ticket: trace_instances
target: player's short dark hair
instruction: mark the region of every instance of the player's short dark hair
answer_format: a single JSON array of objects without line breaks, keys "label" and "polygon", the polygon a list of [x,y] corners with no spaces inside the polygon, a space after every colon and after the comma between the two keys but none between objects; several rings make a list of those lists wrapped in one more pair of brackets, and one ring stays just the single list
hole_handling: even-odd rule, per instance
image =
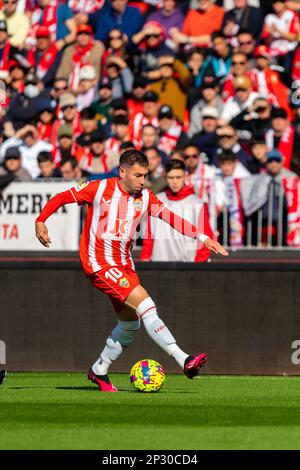
[{"label": "player's short dark hair", "polygon": [[51,153],[46,151],[42,151],[38,153],[37,160],[40,165],[40,163],[49,162],[53,162],[53,159]]},{"label": "player's short dark hair", "polygon": [[181,170],[185,172],[186,171],[186,167],[183,161],[178,159],[175,159],[174,157],[174,159],[168,162],[166,166],[166,171],[165,169],[166,174],[167,174],[173,170]]},{"label": "player's short dark hair", "polygon": [[122,153],[120,157],[120,166],[132,167],[135,164],[139,164],[139,165],[144,167],[148,167],[148,160],[146,156],[140,151],[131,149],[132,150],[127,150]]},{"label": "player's short dark hair", "polygon": [[65,164],[69,162],[70,163],[73,170],[75,170],[75,169],[78,165],[78,164],[77,160],[73,157],[70,157],[68,158],[61,163],[61,167],[65,165]]},{"label": "player's short dark hair", "polygon": [[228,149],[229,150],[223,150],[218,156],[218,158],[219,162],[223,162],[230,161],[232,162],[237,160],[237,156],[232,150]]}]

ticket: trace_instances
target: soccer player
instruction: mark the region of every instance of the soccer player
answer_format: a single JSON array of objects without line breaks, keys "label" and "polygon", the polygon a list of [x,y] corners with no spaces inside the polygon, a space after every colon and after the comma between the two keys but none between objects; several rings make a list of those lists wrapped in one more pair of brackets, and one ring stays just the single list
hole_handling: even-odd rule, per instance
[{"label": "soccer player", "polygon": [[4,370],[0,370],[0,386],[4,380],[6,376],[6,371]]},{"label": "soccer player", "polygon": [[155,303],[141,284],[135,270],[130,251],[136,230],[142,219],[148,215],[164,220],[181,233],[203,242],[208,249],[226,256],[227,252],[220,244],[201,233],[191,224],[169,210],[150,190],[144,189],[145,178],[148,172],[148,161],[144,154],[136,150],[127,150],[120,157],[119,177],[102,180],[92,181],[58,194],[49,200],[36,221],[36,235],[40,242],[47,248],[51,241],[44,221],[62,205],[76,202],[80,205],[87,204],[88,209],[80,243],[80,257],[85,273],[94,286],[110,297],[118,317],[118,323],[107,339],[105,346],[100,356],[88,372],[88,378],[99,386],[100,391],[113,392],[118,391],[110,381],[107,374],[110,366],[133,340],[142,321],[147,332],[154,342],[177,362],[188,378],[192,379],[206,362],[207,356],[203,353],[193,356],[188,355],[179,348],[174,337],[158,315]]}]

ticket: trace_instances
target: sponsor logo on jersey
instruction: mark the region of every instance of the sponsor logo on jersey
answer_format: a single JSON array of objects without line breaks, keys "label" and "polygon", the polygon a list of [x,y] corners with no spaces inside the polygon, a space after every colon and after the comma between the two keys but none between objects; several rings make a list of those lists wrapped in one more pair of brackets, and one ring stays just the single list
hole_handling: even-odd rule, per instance
[{"label": "sponsor logo on jersey", "polygon": [[121,287],[128,288],[130,287],[130,284],[127,278],[124,277],[119,280],[119,284]]},{"label": "sponsor logo on jersey", "polygon": [[89,184],[89,182],[85,182],[83,183],[82,183],[78,185],[75,186],[75,190],[78,192],[84,188]]}]

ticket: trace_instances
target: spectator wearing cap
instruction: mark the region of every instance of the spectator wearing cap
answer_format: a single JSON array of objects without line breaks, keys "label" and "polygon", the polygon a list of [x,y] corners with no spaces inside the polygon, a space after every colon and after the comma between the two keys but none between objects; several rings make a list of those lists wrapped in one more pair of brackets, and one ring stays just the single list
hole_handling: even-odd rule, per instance
[{"label": "spectator wearing cap", "polygon": [[63,124],[59,127],[58,134],[58,142],[54,149],[52,153],[54,163],[55,163],[56,167],[60,167],[63,162],[69,158],[74,157],[77,147],[74,140],[74,133],[72,127],[68,124]]},{"label": "spectator wearing cap", "polygon": [[248,4],[248,0],[234,0],[234,8],[226,12],[224,16],[222,28],[226,28],[227,21],[233,22],[236,27],[238,31],[243,28],[251,32],[254,38],[259,38],[262,29],[263,21],[263,17],[260,8],[256,8]]},{"label": "spectator wearing cap", "polygon": [[203,78],[201,90],[201,99],[192,107],[190,117],[190,124],[188,134],[190,138],[202,131],[202,112],[204,107],[215,108],[220,117],[224,104],[220,95],[219,94],[219,84],[215,77],[211,76],[207,76]]},{"label": "spectator wearing cap", "polygon": [[229,123],[233,118],[253,104],[254,100],[260,95],[257,92],[251,91],[252,85],[251,81],[248,75],[238,76],[233,79],[234,96],[230,97],[226,102],[223,108],[221,115],[221,119],[226,122]]},{"label": "spectator wearing cap", "polygon": [[27,44],[34,44],[35,32],[39,27],[41,25],[50,28],[51,40],[56,46],[57,50],[61,50],[65,47],[73,43],[76,37],[76,23],[74,19],[72,10],[64,3],[52,0],[37,0],[36,8],[32,14],[32,25],[30,33],[27,39]]},{"label": "spectator wearing cap", "polygon": [[174,55],[174,51],[166,44],[166,34],[159,22],[146,22],[141,31],[140,31],[132,37],[132,45],[136,46],[133,51],[139,58],[139,71],[155,72],[158,66],[158,59],[163,55]]},{"label": "spectator wearing cap", "polygon": [[212,45],[212,49],[211,54],[209,54],[203,65],[204,71],[205,74],[214,76],[220,79],[227,77],[229,73],[231,66],[232,47],[231,47],[222,31],[215,31],[211,37]]},{"label": "spectator wearing cap", "polygon": [[138,112],[131,123],[131,139],[136,148],[141,148],[142,144],[142,130],[145,125],[150,124],[157,128],[158,128],[159,124],[158,117],[157,118],[159,107],[160,107],[158,94],[152,91],[147,91],[143,97],[143,108],[142,112]]},{"label": "spectator wearing cap", "polygon": [[38,118],[37,123],[38,139],[48,142],[52,142],[53,138],[52,135],[52,131],[55,118],[55,108],[53,108],[51,101],[46,99],[38,101],[37,108]]},{"label": "spectator wearing cap", "polygon": [[248,60],[246,54],[239,52],[234,52],[232,55],[231,67],[230,72],[227,77],[223,84],[222,91],[222,98],[225,102],[231,97],[233,97],[235,92],[233,84],[233,80],[238,77],[245,76],[245,75],[249,77],[251,82],[251,88],[255,91],[254,85],[254,81],[252,81],[252,75],[249,69],[249,65]]},{"label": "spectator wearing cap", "polygon": [[[161,103],[173,107],[174,114],[179,121],[183,123],[187,104],[187,95],[191,81],[191,77],[188,70],[181,61],[169,55],[159,57],[159,78],[150,85],[150,89],[158,94]],[[176,97],[176,104],[174,107],[174,97]]]},{"label": "spectator wearing cap", "polygon": [[[241,193],[244,212],[252,224],[252,244],[255,245],[258,241],[258,211],[261,215],[261,241],[264,243],[271,243],[273,245],[287,245],[288,239],[288,232],[290,232],[290,238],[289,243],[293,244],[293,236],[294,228],[289,224],[294,224],[299,215],[293,208],[295,204],[289,204],[287,193],[289,191],[289,197],[297,198],[296,194],[291,189],[297,175],[291,171],[285,168],[283,163],[284,159],[282,153],[277,149],[273,149],[267,153],[267,160],[265,166],[267,171],[252,176],[241,181]],[[282,229],[278,230],[279,226]]]},{"label": "spectator wearing cap", "polygon": [[77,137],[76,141],[78,145],[82,147],[86,147],[90,145],[91,133],[98,130],[98,124],[96,118],[96,114],[93,108],[91,107],[87,107],[89,108],[84,108],[80,113],[80,124],[82,129],[82,133]]},{"label": "spectator wearing cap", "polygon": [[112,56],[108,58],[106,65],[107,69],[107,76],[112,86],[112,93],[114,99],[125,98],[131,93],[134,78],[133,74],[128,65],[124,59],[119,57]]},{"label": "spectator wearing cap", "polygon": [[36,36],[36,45],[30,48],[27,54],[27,58],[31,66],[35,68],[37,77],[42,81],[45,87],[52,87],[54,80],[61,58],[61,54],[58,50],[55,43],[51,43],[51,36],[49,28],[41,25],[37,29],[35,34]]},{"label": "spectator wearing cap", "polygon": [[102,125],[105,130],[105,134],[109,135],[110,131],[111,119],[111,112],[113,99],[112,90],[112,86],[108,78],[104,78],[99,85],[98,98],[97,100],[93,102],[91,106],[94,110],[96,114],[96,118],[98,122]]},{"label": "spectator wearing cap", "polygon": [[0,168],[0,189],[4,189],[9,183],[16,181],[20,182],[25,181],[31,181],[32,179],[30,174],[22,165],[22,161],[20,152],[18,147],[11,147],[6,150],[4,156],[4,160]]},{"label": "spectator wearing cap", "polygon": [[77,26],[77,34],[75,43],[71,45],[64,50],[63,56],[56,75],[60,77],[68,78],[69,84],[71,90],[76,90],[78,86],[79,82],[80,69],[85,65],[90,65],[94,67],[96,74],[96,81],[98,82],[100,78],[101,60],[104,49],[104,45],[100,42],[94,40],[92,27],[86,24],[82,24]]},{"label": "spectator wearing cap", "polygon": [[7,24],[5,20],[0,20],[0,79],[5,80],[9,77],[9,65],[12,48],[11,44],[9,41],[8,37]]},{"label": "spectator wearing cap", "polygon": [[60,178],[61,174],[58,168],[57,169],[54,160],[53,162],[52,154],[49,152],[43,151],[38,154],[37,158],[40,171],[40,172],[36,179],[41,180],[46,180],[46,181],[53,178]]},{"label": "spectator wearing cap", "polygon": [[289,75],[291,69],[293,52],[297,46],[298,36],[300,31],[298,14],[287,8],[287,2],[284,0],[272,0],[273,12],[267,15],[264,20],[263,29],[261,37],[270,47],[272,57],[276,57],[278,61],[285,69]]},{"label": "spectator wearing cap", "polygon": [[120,150],[121,144],[125,142],[130,140],[130,136],[129,121],[127,116],[124,116],[115,116],[112,120],[111,131],[112,135],[106,140],[105,145],[105,150],[108,155],[111,155],[118,159],[120,155]]},{"label": "spectator wearing cap", "polygon": [[201,126],[202,130],[193,136],[192,141],[207,157],[209,162],[212,161],[217,149],[218,143],[218,139],[216,131],[218,125],[218,121],[219,115],[217,109],[214,107],[209,106],[205,106],[202,110],[200,118],[201,120]]},{"label": "spectator wearing cap", "polygon": [[58,133],[59,129],[62,124],[69,124],[73,130],[75,137],[79,136],[82,131],[80,120],[80,114],[77,108],[77,101],[75,96],[71,93],[67,92],[60,95],[59,100],[59,110],[58,117],[54,123],[53,128],[53,132],[52,136],[53,140],[52,142],[55,146],[57,143]]},{"label": "spectator wearing cap", "polygon": [[141,30],[143,22],[143,19],[139,9],[133,6],[128,6],[128,0],[110,0],[106,9],[97,11],[96,13],[85,18],[85,21],[89,20],[95,31],[95,39],[105,42],[106,41],[111,30],[118,28],[124,33],[129,41],[134,34]]},{"label": "spectator wearing cap", "polygon": [[80,69],[79,78],[79,84],[77,90],[75,90],[77,97],[77,108],[80,112],[84,108],[89,107],[92,103],[95,97],[96,93],[96,73],[94,67],[90,65],[85,65]]},{"label": "spectator wearing cap", "polygon": [[167,105],[163,105],[160,109],[158,114],[159,126],[159,139],[158,148],[169,156],[174,149],[178,147],[182,147],[186,141],[187,137],[183,130],[182,124],[177,121],[174,115],[173,111],[171,107]]},{"label": "spectator wearing cap", "polygon": [[231,120],[230,125],[236,129],[243,138],[246,144],[250,140],[254,138],[258,135],[264,135],[271,126],[271,120],[272,106],[268,99],[263,96],[258,96],[249,107],[240,112],[240,113]]},{"label": "spectator wearing cap", "polygon": [[214,4],[216,0],[197,0],[195,9],[190,9],[187,14],[183,23],[182,32],[176,28],[172,28],[170,31],[171,39],[177,44],[190,44],[208,47],[210,43],[212,33],[221,29],[224,15],[224,9]]},{"label": "spectator wearing cap", "polygon": [[134,79],[132,86],[132,91],[131,95],[127,100],[127,105],[129,113],[129,120],[132,121],[137,113],[142,112],[143,108],[143,98],[147,90],[147,86],[148,82],[146,78],[138,75]]},{"label": "spectator wearing cap", "polygon": [[184,16],[181,11],[177,4],[177,0],[162,0],[162,7],[156,11],[150,14],[147,18],[147,22],[158,22],[164,29],[168,35],[170,28],[176,28],[181,31],[183,24],[184,20]]},{"label": "spectator wearing cap", "polygon": [[6,140],[2,146],[0,151],[0,155],[2,159],[5,154],[7,149],[11,147],[18,147],[21,155],[22,161],[22,165],[30,174],[34,180],[39,174],[39,170],[37,158],[38,154],[42,151],[47,151],[52,152],[53,146],[47,142],[42,141],[38,139],[38,134],[35,126],[29,124],[25,126],[21,129],[16,132],[14,136]]},{"label": "spectator wearing cap", "polygon": [[267,131],[265,136],[267,145],[269,150],[271,150],[275,148],[279,150],[283,157],[283,165],[285,169],[290,169],[292,160],[299,161],[299,152],[295,145],[296,142],[295,137],[295,130],[294,126],[289,123],[287,114],[284,108],[274,108],[272,112],[271,118],[272,122],[272,127]]},{"label": "spectator wearing cap", "polygon": [[237,131],[231,126],[227,125],[222,127],[217,128],[216,132],[218,139],[218,146],[215,154],[212,160],[212,164],[218,167],[218,158],[220,154],[224,151],[231,150],[236,156],[238,161],[240,162],[247,168],[250,157],[242,148],[239,142]]},{"label": "spectator wearing cap", "polygon": [[15,47],[20,48],[24,45],[25,39],[30,29],[30,24],[27,14],[17,11],[18,4],[18,0],[6,0],[3,7],[0,12],[0,21],[6,20],[9,37],[10,44]]},{"label": "spectator wearing cap", "polygon": [[287,112],[290,119],[293,117],[289,104],[289,89],[281,80],[279,72],[270,68],[270,59],[271,59],[269,46],[261,45],[256,48],[254,53],[256,66],[252,71],[252,81],[254,81],[254,87],[262,96],[267,96],[274,106],[284,108]]}]

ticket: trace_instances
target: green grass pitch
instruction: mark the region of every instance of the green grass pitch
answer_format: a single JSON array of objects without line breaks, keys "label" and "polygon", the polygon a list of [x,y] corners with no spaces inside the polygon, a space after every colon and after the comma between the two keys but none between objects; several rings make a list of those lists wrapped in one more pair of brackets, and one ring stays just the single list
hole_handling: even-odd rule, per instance
[{"label": "green grass pitch", "polygon": [[166,383],[158,394],[144,394],[135,392],[130,385],[128,376],[124,374],[111,374],[112,381],[121,392],[113,394],[100,393],[96,386],[87,381],[84,373],[41,373],[10,373],[0,390],[1,429],[0,449],[140,449],[149,450],[154,449],[300,449],[300,377],[202,376],[191,381],[180,375],[167,375]]}]

